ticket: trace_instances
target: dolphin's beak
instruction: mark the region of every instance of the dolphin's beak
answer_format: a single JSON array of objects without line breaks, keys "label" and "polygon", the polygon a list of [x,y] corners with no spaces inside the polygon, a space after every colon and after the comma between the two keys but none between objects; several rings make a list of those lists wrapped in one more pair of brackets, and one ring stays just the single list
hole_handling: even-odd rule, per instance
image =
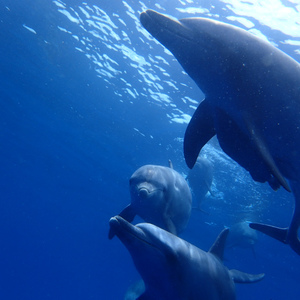
[{"label": "dolphin's beak", "polygon": [[[111,218],[110,217],[109,223],[110,227],[109,234],[109,239],[111,239],[119,232],[123,222],[125,225],[125,220],[121,217],[117,215]],[[127,220],[126,222],[128,223]]]},{"label": "dolphin's beak", "polygon": [[142,239],[141,237],[144,235],[141,229],[140,229],[134,225],[133,225],[120,216],[116,215],[109,220],[110,230],[110,234],[112,234],[112,236],[117,235],[119,239],[120,239],[123,243],[125,239],[128,240],[132,240],[138,238]]},{"label": "dolphin's beak", "polygon": [[173,48],[172,45],[177,42],[173,39],[176,37],[179,37],[183,40],[188,40],[192,41],[193,39],[192,31],[181,23],[180,21],[170,18],[169,17],[159,13],[152,10],[148,10],[140,14],[140,20],[144,28],[154,37],[161,42],[164,46]]},{"label": "dolphin's beak", "polygon": [[130,252],[137,252],[141,251],[143,252],[150,249],[156,251],[167,253],[170,258],[174,253],[174,249],[169,245],[168,240],[172,236],[174,235],[156,226],[151,224],[145,223],[134,225],[128,222],[120,216],[117,215],[109,220],[110,228],[111,232],[116,235],[128,250]]},{"label": "dolphin's beak", "polygon": [[142,12],[140,16],[140,20],[145,29],[149,30],[149,29],[154,27],[159,28],[163,27],[163,29],[166,29],[172,31],[174,30],[175,23],[178,26],[182,26],[182,25],[178,20],[170,18],[165,15],[159,13],[155,11],[149,9],[144,12]]},{"label": "dolphin's beak", "polygon": [[125,228],[128,227],[128,228],[130,227],[129,224],[132,226],[131,224],[126,221],[121,217],[117,215],[117,216],[112,217],[109,221],[110,229],[109,235],[110,240],[114,235],[118,235],[119,232],[121,232],[123,227]]}]

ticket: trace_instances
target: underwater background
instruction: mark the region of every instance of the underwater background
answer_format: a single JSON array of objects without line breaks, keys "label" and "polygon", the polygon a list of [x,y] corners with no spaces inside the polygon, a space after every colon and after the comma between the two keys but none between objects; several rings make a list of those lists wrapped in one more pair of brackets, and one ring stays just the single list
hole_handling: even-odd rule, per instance
[{"label": "underwater background", "polygon": [[[170,158],[176,170],[184,176],[189,173],[183,155],[183,138],[186,127],[195,109],[204,96],[170,53],[144,30],[139,21],[139,14],[147,8],[178,18],[202,16],[239,26],[269,41],[300,62],[300,0],[277,0],[217,1],[167,0],[156,1],[118,0],[59,1],[43,0],[0,0],[0,126],[0,299],[56,299],[123,299],[127,288],[139,278],[129,254],[118,239],[108,240],[109,219],[121,211],[130,202],[129,178],[136,169],[145,164],[167,165]],[[223,228],[244,220],[264,222],[278,226],[289,226],[295,199],[282,188],[275,193],[267,184],[255,183],[247,172],[233,161],[219,148],[217,140],[213,139],[200,153],[214,164],[213,195],[208,195],[201,206],[207,213],[194,210],[187,228],[181,237],[207,251]],[[251,273],[266,273],[265,277],[261,282],[249,285],[237,285],[237,299],[291,300],[300,298],[300,257],[288,246],[259,233],[254,249],[237,247],[225,250],[225,266]]]}]

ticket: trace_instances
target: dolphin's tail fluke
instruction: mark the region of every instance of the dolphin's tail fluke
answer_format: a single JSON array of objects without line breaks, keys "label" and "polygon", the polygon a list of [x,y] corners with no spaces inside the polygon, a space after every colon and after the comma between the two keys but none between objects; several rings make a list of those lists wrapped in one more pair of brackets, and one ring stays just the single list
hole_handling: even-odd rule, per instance
[{"label": "dolphin's tail fluke", "polygon": [[250,227],[259,231],[286,244],[289,244],[292,249],[300,256],[300,187],[298,181],[289,180],[289,182],[293,192],[295,199],[295,205],[294,212],[291,224],[288,228],[281,228],[269,225],[256,223],[250,223],[249,225]]},{"label": "dolphin's tail fluke", "polygon": [[250,227],[259,231],[286,244],[289,244],[292,249],[299,255],[300,255],[300,241],[298,235],[298,231],[300,227],[300,226],[293,226],[293,222],[289,228],[281,228],[269,225],[256,223],[250,223],[249,225]]},{"label": "dolphin's tail fluke", "polygon": [[251,223],[249,224],[250,228],[257,230],[261,232],[286,244],[288,243],[287,240],[288,232],[289,228],[281,228],[269,225],[257,223]]},{"label": "dolphin's tail fluke", "polygon": [[258,274],[250,274],[233,269],[229,271],[229,272],[232,278],[235,283],[252,283],[257,282],[263,279],[265,275],[264,273]]}]

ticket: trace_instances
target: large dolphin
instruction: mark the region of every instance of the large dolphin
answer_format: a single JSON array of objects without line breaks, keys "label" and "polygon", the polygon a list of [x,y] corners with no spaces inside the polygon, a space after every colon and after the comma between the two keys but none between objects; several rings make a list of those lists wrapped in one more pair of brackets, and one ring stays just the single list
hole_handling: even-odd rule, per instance
[{"label": "large dolphin", "polygon": [[182,66],[204,93],[206,98],[200,103],[187,128],[184,140],[184,154],[188,166],[192,168],[202,147],[216,134],[223,150],[243,167],[250,172],[253,179],[259,182],[268,182],[274,190],[282,186],[288,191],[292,190],[295,197],[295,207],[291,225],[287,228],[279,228],[261,224],[251,224],[250,226],[290,245],[293,250],[300,255],[300,240],[297,232],[300,226],[300,65],[292,58],[267,42],[238,27],[204,18],[188,18],[177,21],[151,10],[148,10],[140,15],[142,25],[157,39],[172,52]]},{"label": "large dolphin", "polygon": [[[146,222],[152,223],[177,235],[184,230],[190,217],[192,202],[192,197],[190,189],[185,179],[177,172],[172,167],[171,161],[170,163],[170,167],[166,167],[157,165],[145,165],[136,170],[130,178],[130,186],[131,202],[119,215],[131,223],[136,215],[138,215]],[[111,239],[113,235],[110,230],[109,236]]]},{"label": "large dolphin", "polygon": [[202,210],[201,209],[201,204],[207,193],[210,192],[212,195],[211,187],[213,179],[213,166],[211,162],[207,159],[202,157],[198,157],[197,161],[194,166],[189,172],[187,179],[193,195],[193,199],[195,200],[196,204],[195,208]]},{"label": "large dolphin", "polygon": [[228,229],[224,230],[208,252],[202,250],[174,235],[152,224],[146,223],[142,223],[135,226],[125,220],[121,216],[117,216],[110,219],[110,225],[112,229],[131,254],[133,261],[145,284],[145,292],[137,299],[144,300],[235,300],[235,287],[234,282],[243,283],[255,282],[261,280],[265,274],[252,275],[235,270],[229,270],[222,264],[222,259],[226,238],[228,233]]}]

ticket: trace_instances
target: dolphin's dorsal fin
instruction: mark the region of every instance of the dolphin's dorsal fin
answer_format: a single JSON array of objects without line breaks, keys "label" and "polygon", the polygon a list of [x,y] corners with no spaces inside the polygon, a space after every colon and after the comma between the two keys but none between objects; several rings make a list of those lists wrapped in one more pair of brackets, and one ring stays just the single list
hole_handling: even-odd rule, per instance
[{"label": "dolphin's dorsal fin", "polygon": [[211,247],[209,251],[209,253],[213,254],[217,257],[222,261],[227,237],[229,232],[229,229],[227,228],[225,228],[219,235],[214,243]]},{"label": "dolphin's dorsal fin", "polygon": [[[288,184],[278,168],[269,150],[264,141],[261,137],[258,130],[253,125],[250,120],[245,119],[248,131],[250,135],[252,141],[260,155],[261,155],[262,159],[266,165],[269,169],[271,173],[278,181],[287,191],[291,192],[291,190]],[[272,181],[270,184],[272,188]]]},{"label": "dolphin's dorsal fin", "polygon": [[197,160],[199,153],[202,148],[216,133],[214,123],[214,119],[211,107],[208,100],[204,99],[199,105],[187,127],[184,138],[184,155],[187,165],[191,169],[193,167]]},{"label": "dolphin's dorsal fin", "polygon": [[233,269],[228,272],[235,283],[253,283],[259,281],[263,279],[265,275],[264,273],[258,274],[250,274],[246,273]]},{"label": "dolphin's dorsal fin", "polygon": [[171,160],[169,158],[168,162],[169,164],[169,168],[174,169],[173,166],[173,164]]}]

